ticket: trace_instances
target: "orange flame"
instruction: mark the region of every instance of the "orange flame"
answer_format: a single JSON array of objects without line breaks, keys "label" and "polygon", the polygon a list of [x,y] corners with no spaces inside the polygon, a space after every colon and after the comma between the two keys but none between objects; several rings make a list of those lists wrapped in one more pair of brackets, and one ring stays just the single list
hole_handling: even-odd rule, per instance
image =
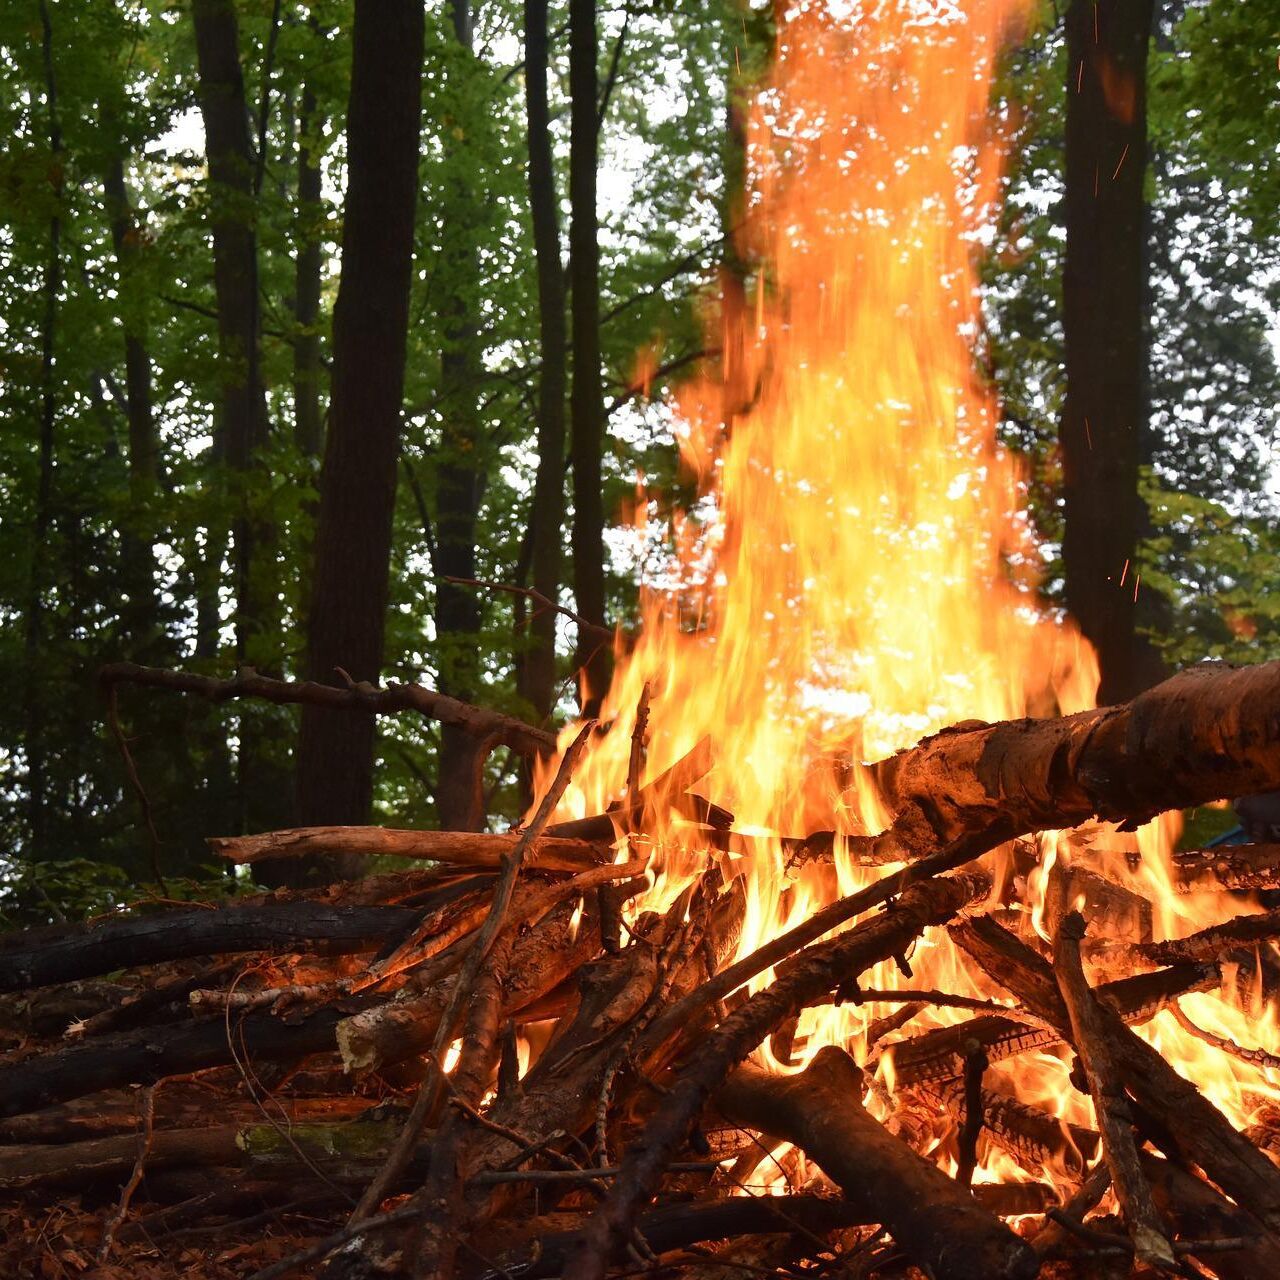
[{"label": "orange flame", "polygon": [[[612,729],[592,745],[560,807],[565,816],[601,811],[624,791],[636,708],[646,683],[652,688],[648,777],[657,776],[708,737],[714,766],[699,790],[734,813],[738,830],[756,834],[752,855],[725,866],[748,890],[740,955],[885,870],[858,868],[838,848],[834,866],[787,870],[778,835],[829,829],[845,834],[882,829],[886,817],[860,766],[959,720],[1067,712],[1093,705],[1098,676],[1092,654],[1070,625],[1045,612],[1034,593],[1040,557],[1024,514],[1024,487],[1015,461],[996,441],[993,393],[975,378],[972,345],[980,324],[975,267],[999,185],[1001,116],[988,107],[995,59],[1025,0],[812,0],[779,11],[774,68],[750,112],[744,257],[760,266],[745,288],[726,289],[721,325],[722,368],[682,389],[676,408],[681,456],[699,482],[700,502],[670,522],[668,561],[642,592],[643,629],[630,652],[621,653],[601,717]],[[698,828],[671,817],[644,834],[654,879],[642,907],[665,908],[712,856]],[[1093,1123],[1088,1100],[1070,1089],[1064,1058],[1044,1052],[992,1068],[1018,1095],[1078,1124]],[[1137,891],[1155,899],[1162,930],[1185,934],[1190,926],[1170,882],[1168,825],[1143,833],[1139,872],[1114,859]],[[878,1009],[806,1009],[794,1034],[793,1070],[823,1043],[840,1042],[865,1059],[865,1031]],[[938,932],[921,940],[912,959],[916,984],[999,998]],[[1069,867],[1068,833],[1047,833],[1039,845],[1040,867],[1020,884],[1028,937],[1048,936],[1043,895],[1057,859]],[[1242,1123],[1257,1102],[1258,1068],[1218,1062],[1214,1098]],[[1162,1014],[1148,1033],[1203,1071],[1212,1051]],[[1195,997],[1212,1030],[1239,1035],[1243,1029],[1224,1000]],[[656,510],[639,493],[636,535],[652,546]],[[997,1153],[978,1176],[1028,1176]],[[889,964],[865,976],[869,987],[902,985]],[[1132,838],[1103,830],[1101,847],[1133,851]],[[879,1057],[883,1097],[893,1088],[892,1054]],[[924,1014],[939,1024],[972,1016],[956,1008]]]}]

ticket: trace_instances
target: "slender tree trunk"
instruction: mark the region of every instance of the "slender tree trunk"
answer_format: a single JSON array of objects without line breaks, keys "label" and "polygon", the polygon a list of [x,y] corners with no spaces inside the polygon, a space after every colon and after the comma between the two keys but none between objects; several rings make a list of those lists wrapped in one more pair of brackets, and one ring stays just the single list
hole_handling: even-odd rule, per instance
[{"label": "slender tree trunk", "polygon": [[[237,659],[271,673],[282,669],[283,643],[275,525],[269,514],[269,496],[256,469],[270,432],[261,363],[259,283],[255,223],[255,165],[250,133],[250,118],[238,47],[238,27],[234,0],[193,0],[200,101],[212,198],[211,217],[220,350],[221,402],[220,426],[231,499]],[[279,758],[278,725],[258,709],[248,709],[239,716],[238,827],[251,830],[291,819]],[[210,536],[210,549],[217,549],[218,538]]]},{"label": "slender tree trunk", "polygon": [[1065,520],[1063,550],[1067,606],[1099,653],[1102,676],[1099,698],[1107,704],[1135,694],[1139,685],[1134,620],[1138,586],[1134,563],[1140,519],[1138,471],[1147,418],[1146,220],[1143,189],[1147,160],[1146,117],[1146,69],[1154,0],[1072,0],[1066,22],[1068,49],[1066,140],[1066,260],[1063,285],[1067,388],[1061,431]]},{"label": "slender tree trunk", "polygon": [[151,364],[146,343],[147,331],[137,290],[130,281],[139,255],[138,233],[127,189],[123,156],[119,151],[110,158],[104,184],[119,279],[125,355],[125,411],[128,431],[129,513],[122,535],[125,585],[128,600],[122,611],[128,657],[144,662],[161,633],[154,575],[155,564],[151,537],[152,505],[159,478],[159,442],[154,419]]},{"label": "slender tree trunk", "polygon": [[[342,273],[334,316],[332,392],[321,487],[308,641],[308,662],[311,678],[337,684],[339,666],[355,679],[377,680],[382,665],[407,338],[417,185],[424,27],[421,0],[356,0],[347,143],[348,179],[342,246]],[[321,825],[359,824],[368,820],[372,793],[373,719],[304,707],[298,754],[298,804],[302,823]]]},{"label": "slender tree trunk", "polygon": [[[549,600],[556,601],[561,583],[566,472],[565,463],[567,364],[566,303],[548,97],[548,0],[525,0],[525,84],[528,148],[528,184],[537,274],[541,369],[538,392],[538,460],[531,514],[531,559],[533,588]],[[556,687],[555,645],[557,617],[553,610],[533,607],[528,640],[519,654],[520,691],[542,720],[551,715]]]},{"label": "slender tree trunk", "polygon": [[[604,444],[604,416],[601,379],[598,222],[596,202],[598,137],[598,41],[595,0],[570,0],[570,82],[571,104],[570,199],[570,278],[572,305],[571,463],[573,474],[574,519],[572,541],[575,598],[578,612],[597,626],[605,623],[604,518],[602,459]],[[583,714],[595,714],[609,682],[611,655],[594,635],[580,635],[575,660],[581,674]]]},{"label": "slender tree trunk", "polygon": [[298,157],[294,318],[298,329],[293,341],[293,385],[295,420],[295,443],[306,457],[320,457],[323,445],[321,340],[317,328],[319,322],[323,264],[321,152],[318,139],[321,124],[315,91],[309,82],[302,90],[297,143]]},{"label": "slender tree trunk", "polygon": [[[464,111],[459,143],[462,153],[451,157],[444,200],[443,277],[449,292],[443,301],[442,398],[444,418],[436,488],[436,575],[466,578],[476,577],[476,525],[484,477],[477,391],[482,370],[475,315],[481,288],[476,233],[480,217],[475,174],[465,172],[471,130],[478,125]],[[436,588],[435,621],[440,686],[444,691],[468,700],[474,696],[478,674],[477,655],[481,616],[476,591],[439,581]],[[445,724],[441,731],[436,799],[440,823],[445,829],[478,830],[484,825],[482,774],[487,748],[466,732]],[[454,35],[464,51],[462,76],[472,77],[473,24],[470,0],[449,0]],[[466,102],[467,85],[463,82],[457,99]]]},{"label": "slender tree trunk", "polygon": [[199,94],[212,194],[212,229],[221,365],[221,427],[225,440],[225,458],[236,491],[234,529],[238,657],[249,662],[274,655],[278,629],[274,572],[261,570],[255,561],[271,555],[270,532],[254,514],[247,490],[255,454],[268,440],[268,418],[260,358],[260,319],[257,252],[252,189],[254,169],[249,126],[249,113],[239,55],[236,12],[232,0],[193,0],[199,79]]},{"label": "slender tree trunk", "polygon": [[51,180],[54,186],[54,204],[49,223],[42,291],[44,303],[41,334],[39,462],[30,571],[24,623],[24,746],[27,770],[28,856],[35,861],[48,856],[48,789],[43,660],[42,602],[46,585],[47,544],[52,525],[57,400],[55,358],[59,299],[62,286],[61,217],[63,144],[58,109],[57,85],[53,57],[53,33],[48,0],[39,0]]}]

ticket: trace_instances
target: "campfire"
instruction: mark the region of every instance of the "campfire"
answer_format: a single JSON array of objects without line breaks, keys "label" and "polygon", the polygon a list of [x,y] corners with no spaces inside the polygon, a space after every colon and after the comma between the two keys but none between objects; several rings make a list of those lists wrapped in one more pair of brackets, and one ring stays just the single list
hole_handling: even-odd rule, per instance
[{"label": "campfire", "polygon": [[[701,488],[650,586],[595,718],[550,734],[419,688],[299,685],[247,673],[226,681],[122,665],[103,672],[113,700],[124,685],[332,706],[332,714],[418,711],[531,757],[537,798],[521,827],[506,834],[315,827],[212,841],[231,863],[332,853],[400,855],[428,865],[308,892],[275,892],[214,909],[153,910],[4,941],[0,963],[14,1043],[0,1067],[0,1183],[32,1199],[74,1189],[96,1210],[94,1250],[167,1248],[225,1229],[263,1279],[324,1269],[327,1276],[922,1275],[942,1280],[1167,1272],[1232,1277],[1280,1275],[1280,1039],[1275,1020],[1280,919],[1257,895],[1280,887],[1280,845],[1177,851],[1181,810],[1280,787],[1280,665],[1188,669],[1124,705],[1096,709],[1093,656],[1070,622],[1041,605],[1022,475],[995,437],[996,404],[971,371],[979,316],[974,263],[998,188],[1003,122],[988,111],[995,61],[1021,5],[991,0],[957,16],[886,2],[851,20],[808,11],[780,23],[776,63],[751,115],[742,250],[757,269],[741,300],[719,317],[722,367],[684,390],[676,414],[679,449]],[[655,555],[657,501],[639,493],[633,547]]]}]

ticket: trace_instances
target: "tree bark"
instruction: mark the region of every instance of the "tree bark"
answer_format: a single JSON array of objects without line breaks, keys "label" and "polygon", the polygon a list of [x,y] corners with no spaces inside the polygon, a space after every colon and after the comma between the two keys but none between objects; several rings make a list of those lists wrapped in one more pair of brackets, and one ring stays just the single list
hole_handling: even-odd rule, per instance
[{"label": "tree bark", "polygon": [[104,186],[119,279],[125,355],[125,409],[128,432],[129,514],[121,536],[127,602],[121,609],[130,658],[145,658],[160,631],[154,575],[154,555],[150,537],[152,516],[150,508],[159,479],[159,440],[154,419],[151,365],[146,343],[147,332],[142,301],[132,280],[140,252],[139,234],[126,185],[124,156],[119,150],[109,157]]},{"label": "tree bark", "polygon": [[[595,0],[570,0],[570,50],[571,138],[570,163],[570,279],[572,306],[571,336],[573,373],[570,404],[570,455],[573,477],[574,519],[572,537],[574,584],[577,611],[593,624],[605,625],[605,569],[603,477],[604,421],[601,374],[597,192],[598,113],[598,41]],[[581,684],[580,700],[584,716],[596,716],[609,680],[611,655],[607,647],[592,635],[579,633],[575,662]]]},{"label": "tree bark", "polygon": [[[541,366],[538,389],[537,465],[530,523],[533,589],[549,600],[557,600],[561,580],[565,492],[566,397],[568,340],[565,311],[566,295],[561,249],[548,94],[548,0],[525,0],[525,90],[528,145],[528,185],[537,277]],[[557,616],[550,608],[535,608],[528,623],[528,637],[519,654],[520,691],[542,720],[550,715],[555,700],[556,680],[555,648]]]},{"label": "tree bark", "polygon": [[1134,618],[1138,586],[1135,559],[1141,516],[1137,485],[1148,410],[1146,310],[1147,243],[1143,187],[1147,161],[1146,116],[1146,67],[1154,0],[1072,0],[1065,19],[1068,47],[1065,186],[1066,254],[1063,280],[1066,390],[1060,438],[1064,473],[1064,558],[1066,604],[1099,654],[1102,702],[1131,697],[1141,686]]},{"label": "tree bark", "polygon": [[278,644],[277,601],[272,569],[263,570],[259,561],[272,559],[274,534],[247,493],[255,453],[267,443],[269,424],[261,367],[258,263],[252,192],[253,168],[248,109],[238,47],[238,26],[233,0],[192,0],[199,76],[199,102],[205,130],[211,197],[215,289],[217,300],[221,377],[220,430],[224,437],[224,460],[233,474],[237,657],[271,668]]},{"label": "tree bark", "polygon": [[[255,473],[270,430],[260,351],[261,328],[253,160],[248,107],[238,45],[238,27],[234,0],[192,0],[198,70],[198,96],[206,137],[219,343],[220,399],[214,434],[223,437],[213,459],[226,465],[231,508],[237,660],[277,672],[283,662],[280,592],[277,583],[277,540],[265,477]],[[240,718],[236,795],[241,829],[278,825],[288,819],[285,789],[270,727],[251,709]],[[208,546],[217,559],[211,568],[214,582],[220,577],[221,539],[211,530]]]},{"label": "tree bark", "polygon": [[[458,142],[446,168],[441,256],[446,294],[442,304],[441,386],[443,410],[442,438],[436,476],[436,528],[434,566],[437,577],[476,578],[476,528],[484,476],[482,427],[476,396],[482,372],[476,317],[481,289],[476,238],[481,216],[470,132],[479,123],[463,115]],[[473,589],[437,580],[435,606],[437,664],[442,691],[466,699],[474,695],[478,677],[478,638],[481,624],[480,597]],[[445,724],[441,731],[435,799],[441,827],[459,830],[480,830],[484,824],[482,770],[491,746]],[[469,105],[469,81],[474,77],[473,24],[470,0],[450,0],[451,25],[462,52],[455,64],[461,69],[462,83],[454,86],[455,99]]]},{"label": "tree bark", "polygon": [[37,860],[47,855],[48,788],[43,659],[42,601],[45,588],[47,543],[52,524],[57,400],[55,377],[56,332],[63,273],[61,242],[62,223],[61,206],[63,187],[62,162],[63,147],[53,55],[53,32],[48,0],[41,0],[40,11],[50,169],[55,199],[54,210],[49,220],[47,251],[42,284],[44,304],[40,338],[41,346],[38,475],[32,533],[32,547],[24,622],[24,723],[23,746],[26,758],[28,856]]},{"label": "tree bark", "polygon": [[294,318],[297,330],[293,340],[294,441],[304,457],[319,458],[323,445],[321,341],[317,328],[320,315],[323,257],[322,222],[323,218],[321,152],[318,133],[322,125],[315,90],[310,83],[303,84],[298,122],[298,163],[295,224],[296,228]]},{"label": "tree bark", "polygon": [[[408,322],[419,146],[424,16],[420,0],[357,0],[348,126],[348,185],[342,247],[342,275],[334,316],[332,393],[321,488],[311,606],[308,624],[308,665],[314,679],[333,684],[338,666],[357,680],[377,681],[382,664]],[[298,805],[302,822],[310,824],[362,823],[368,820],[372,791],[374,719],[339,716],[309,705],[303,711],[298,753]],[[329,868],[316,866],[313,873],[323,877]]]}]

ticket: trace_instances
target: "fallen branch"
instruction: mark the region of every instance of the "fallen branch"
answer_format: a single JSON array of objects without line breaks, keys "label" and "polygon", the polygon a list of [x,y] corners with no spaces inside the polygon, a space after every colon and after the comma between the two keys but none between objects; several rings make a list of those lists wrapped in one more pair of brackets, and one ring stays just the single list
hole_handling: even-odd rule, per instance
[{"label": "fallen branch", "polygon": [[1173,1268],[1174,1256],[1164,1225],[1160,1220],[1140,1166],[1129,1104],[1112,1058],[1102,1023],[1102,1009],[1085,979],[1079,944],[1085,933],[1084,919],[1077,911],[1064,917],[1055,940],[1054,969],[1060,994],[1068,1012],[1073,1039],[1092,1097],[1102,1139],[1103,1153],[1137,1258],[1151,1266]]},{"label": "fallen branch", "polygon": [[[216,854],[236,863],[251,863],[270,858],[297,858],[349,853],[368,856],[393,856],[485,868],[498,868],[522,838],[516,833],[453,832],[401,830],[391,828],[338,826],[288,829],[248,836],[209,838],[208,843]],[[557,836],[545,836],[535,841],[525,854],[530,865],[546,870],[578,872],[611,860],[612,852],[607,845]]]},{"label": "fallen branch", "polygon": [[[1184,1153],[1231,1197],[1251,1211],[1271,1230],[1280,1229],[1280,1172],[1269,1159],[1233,1128],[1217,1108],[1175,1070],[1149,1045],[1137,1037],[1110,1006],[1098,1002],[1099,1026],[1115,1064],[1134,1100],[1173,1136]],[[1065,1040],[1072,1039],[1071,1021],[1048,965],[1042,958],[988,916],[956,924],[950,932],[959,945],[993,977],[1031,1009],[1054,1023]]]},{"label": "fallen branch", "polygon": [[989,890],[989,879],[978,872],[921,882],[906,890],[892,908],[829,941],[802,952],[772,986],[752,997],[700,1039],[657,1113],[626,1155],[623,1173],[603,1209],[593,1215],[566,1270],[566,1280],[600,1280],[613,1250],[629,1237],[638,1212],[704,1104],[732,1070],[780,1024],[823,991],[832,991],[876,962],[903,953],[928,925],[942,923]]},{"label": "fallen branch", "polygon": [[969,1192],[888,1132],[861,1107],[862,1074],[844,1051],[826,1046],[806,1070],[794,1076],[774,1076],[750,1065],[740,1067],[717,1093],[717,1105],[731,1120],[798,1145],[839,1185],[846,1198],[888,1229],[909,1258],[941,1280],[1032,1280],[1039,1265],[1030,1247],[979,1205]]}]

